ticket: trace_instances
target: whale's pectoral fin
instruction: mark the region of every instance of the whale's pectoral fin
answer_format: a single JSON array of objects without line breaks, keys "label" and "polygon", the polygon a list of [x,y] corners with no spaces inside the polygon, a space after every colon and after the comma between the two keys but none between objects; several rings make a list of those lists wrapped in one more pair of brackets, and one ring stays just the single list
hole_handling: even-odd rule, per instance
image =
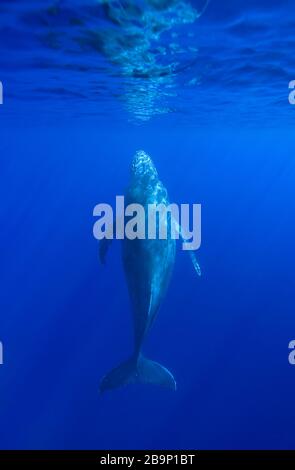
[{"label": "whale's pectoral fin", "polygon": [[190,250],[189,253],[191,260],[193,264],[195,270],[200,277],[201,275],[201,269],[199,264],[197,260],[194,252]]},{"label": "whale's pectoral fin", "polygon": [[113,236],[116,231],[116,222],[114,222],[109,228],[109,229],[105,234],[105,238],[101,239],[99,243],[99,258],[101,263],[105,265],[106,260],[106,256],[109,248],[113,240]]},{"label": "whale's pectoral fin", "polygon": [[176,383],[172,374],[164,367],[158,363],[145,358],[141,355],[137,358],[133,357],[129,360],[123,363],[114,369],[102,379],[100,386],[100,391],[102,392],[106,390],[117,388],[132,383],[147,383],[159,385],[176,391]]},{"label": "whale's pectoral fin", "polygon": [[110,239],[105,238],[99,241],[99,258],[101,263],[104,264],[105,264],[107,252],[111,244],[112,240]]},{"label": "whale's pectoral fin", "polygon": [[[187,250],[191,259],[193,265],[195,270],[200,277],[201,275],[201,269],[196,257],[195,252],[191,250]],[[180,225],[178,223],[174,218],[174,224],[176,232],[178,233],[183,243],[187,243],[187,241],[183,236]]]}]

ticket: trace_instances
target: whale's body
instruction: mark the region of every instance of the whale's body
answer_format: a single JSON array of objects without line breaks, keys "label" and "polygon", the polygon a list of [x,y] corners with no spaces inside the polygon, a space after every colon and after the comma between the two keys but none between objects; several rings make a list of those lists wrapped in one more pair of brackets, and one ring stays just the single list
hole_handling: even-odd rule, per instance
[{"label": "whale's body", "polygon": [[[130,383],[153,383],[176,390],[176,383],[172,374],[164,367],[158,363],[145,358],[142,354],[142,344],[156,317],[168,287],[175,259],[175,238],[171,237],[171,231],[169,231],[170,219],[165,216],[162,220],[158,219],[157,230],[162,222],[168,225],[168,235],[165,239],[161,239],[158,232],[154,240],[147,237],[143,239],[129,239],[125,237],[122,241],[122,252],[123,264],[133,313],[134,335],[134,352],[131,358],[114,369],[103,378],[100,387],[101,391],[118,387]],[[152,204],[168,206],[169,204],[167,191],[159,179],[156,169],[150,157],[144,151],[138,151],[133,160],[131,170],[131,181],[125,197],[125,204],[139,204],[144,207],[147,228],[148,205]],[[103,263],[109,242],[103,239],[100,244],[100,257]]]},{"label": "whale's body", "polygon": [[[175,259],[175,240],[167,235],[167,239],[159,239],[158,234],[155,239],[139,239],[131,240],[124,238],[122,248],[123,264],[133,311],[135,350],[135,354],[140,354],[142,343],[157,314],[162,301],[166,293]],[[167,192],[159,179],[155,168],[150,158],[141,150],[135,156],[132,167],[132,180],[126,195],[126,204],[141,204],[145,210],[146,218],[145,226],[147,227],[148,204],[152,204],[168,206],[169,204]]]}]

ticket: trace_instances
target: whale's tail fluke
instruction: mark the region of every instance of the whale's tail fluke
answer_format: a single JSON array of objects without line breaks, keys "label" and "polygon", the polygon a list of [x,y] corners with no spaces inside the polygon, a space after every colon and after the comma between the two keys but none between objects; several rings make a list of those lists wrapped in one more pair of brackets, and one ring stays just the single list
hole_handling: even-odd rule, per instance
[{"label": "whale's tail fluke", "polygon": [[103,392],[107,390],[117,388],[127,384],[138,383],[147,383],[159,385],[176,391],[176,383],[172,374],[164,367],[158,363],[145,358],[141,355],[135,358],[133,357],[120,365],[114,369],[103,378],[100,385],[100,391]]}]

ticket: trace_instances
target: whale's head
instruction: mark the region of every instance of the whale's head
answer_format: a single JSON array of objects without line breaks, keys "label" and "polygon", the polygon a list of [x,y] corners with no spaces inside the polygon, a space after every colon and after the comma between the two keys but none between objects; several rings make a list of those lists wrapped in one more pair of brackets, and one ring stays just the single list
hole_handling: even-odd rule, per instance
[{"label": "whale's head", "polygon": [[148,186],[155,183],[158,179],[158,174],[154,164],[150,156],[146,154],[143,150],[138,150],[135,154],[132,161],[131,168],[131,176],[133,184],[139,185]]}]

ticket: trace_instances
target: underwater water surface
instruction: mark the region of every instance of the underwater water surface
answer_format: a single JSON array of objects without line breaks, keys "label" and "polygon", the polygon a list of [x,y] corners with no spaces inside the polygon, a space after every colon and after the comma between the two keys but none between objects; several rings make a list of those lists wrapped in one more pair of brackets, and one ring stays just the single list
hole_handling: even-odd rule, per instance
[{"label": "underwater water surface", "polygon": [[[294,294],[295,176],[295,107],[288,102],[289,82],[295,79],[295,13],[293,1],[171,0],[121,1],[0,1],[0,75],[5,99],[0,108],[0,192],[1,196],[0,331],[4,364],[0,366],[0,449],[293,449],[295,367],[288,363],[288,343],[295,338]],[[175,392],[148,385],[133,385],[99,395],[99,383],[105,373],[129,356],[132,350],[132,324],[128,294],[122,266],[119,240],[112,244],[105,267],[99,263],[98,242],[93,238],[93,207],[102,201],[114,205],[116,195],[123,194],[128,183],[131,159],[138,148],[150,154],[173,203],[202,203],[202,244],[196,255],[203,271],[200,279],[195,273],[188,256],[178,242],[175,267],[167,295],[144,346],[145,355],[171,369],[178,385]]]}]

